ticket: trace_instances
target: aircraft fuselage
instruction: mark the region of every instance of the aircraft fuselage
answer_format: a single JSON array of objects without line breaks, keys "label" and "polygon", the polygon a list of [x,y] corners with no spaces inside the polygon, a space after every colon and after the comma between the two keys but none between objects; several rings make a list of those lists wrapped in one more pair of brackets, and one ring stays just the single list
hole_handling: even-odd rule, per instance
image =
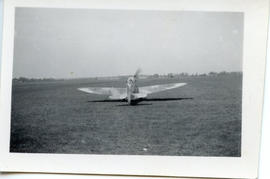
[{"label": "aircraft fuselage", "polygon": [[128,104],[132,105],[136,105],[137,103],[141,101],[142,100],[135,97],[136,92],[137,94],[139,93],[139,89],[136,83],[136,79],[133,77],[129,77],[127,81],[127,100]]}]

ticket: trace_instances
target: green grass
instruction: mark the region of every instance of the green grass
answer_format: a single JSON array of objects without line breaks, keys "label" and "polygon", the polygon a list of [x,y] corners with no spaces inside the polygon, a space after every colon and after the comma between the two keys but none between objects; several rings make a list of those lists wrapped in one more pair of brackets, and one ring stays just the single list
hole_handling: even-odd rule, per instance
[{"label": "green grass", "polygon": [[194,98],[177,101],[148,101],[139,103],[149,105],[127,106],[117,103],[95,103],[90,101],[106,99],[105,97],[91,94],[86,94],[76,89],[80,87],[94,86],[125,87],[125,80],[113,81],[75,80],[52,82],[38,82],[13,85],[12,100],[10,152],[42,153],[98,154],[158,155],[199,156],[241,156],[241,110],[242,76],[225,75],[217,77],[190,77],[183,79],[148,79],[140,80],[139,85],[150,85],[174,82],[187,82],[186,86],[168,91],[150,95],[149,98]]}]

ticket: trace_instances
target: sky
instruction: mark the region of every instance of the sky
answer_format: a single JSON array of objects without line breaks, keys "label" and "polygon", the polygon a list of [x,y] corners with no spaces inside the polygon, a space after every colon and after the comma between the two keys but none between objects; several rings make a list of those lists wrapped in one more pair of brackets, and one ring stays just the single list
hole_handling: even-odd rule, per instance
[{"label": "sky", "polygon": [[140,67],[143,74],[191,73],[202,73],[226,71],[242,71],[243,15],[237,12],[213,12],[179,11],[139,10],[71,9],[36,8],[16,8],[15,22],[14,59],[13,77],[44,78],[71,78],[128,75],[132,75]]}]

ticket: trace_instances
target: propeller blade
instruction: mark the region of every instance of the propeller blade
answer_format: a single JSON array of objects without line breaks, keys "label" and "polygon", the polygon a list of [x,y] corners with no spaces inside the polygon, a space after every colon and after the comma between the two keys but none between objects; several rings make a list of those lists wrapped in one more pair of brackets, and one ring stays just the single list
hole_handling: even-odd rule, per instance
[{"label": "propeller blade", "polygon": [[139,78],[138,77],[141,72],[141,69],[139,68],[138,68],[135,73],[134,76],[135,78]]}]

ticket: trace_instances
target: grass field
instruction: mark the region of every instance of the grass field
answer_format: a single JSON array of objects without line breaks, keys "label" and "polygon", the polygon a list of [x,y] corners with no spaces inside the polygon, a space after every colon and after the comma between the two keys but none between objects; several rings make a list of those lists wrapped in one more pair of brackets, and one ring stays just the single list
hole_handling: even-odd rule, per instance
[{"label": "grass field", "polygon": [[10,152],[42,153],[96,154],[120,154],[143,155],[214,156],[241,156],[241,115],[242,75],[225,75],[215,77],[188,77],[181,79],[141,79],[138,86],[177,82],[187,82],[186,86],[168,91],[150,95],[149,99],[164,98],[183,98],[182,100],[172,101],[145,101],[136,106],[130,106],[120,102],[94,102],[92,101],[107,99],[103,96],[83,93],[76,88],[93,86],[125,87],[125,80],[106,81],[102,80],[71,80],[48,82],[19,83],[13,85],[12,98],[11,129]]}]

